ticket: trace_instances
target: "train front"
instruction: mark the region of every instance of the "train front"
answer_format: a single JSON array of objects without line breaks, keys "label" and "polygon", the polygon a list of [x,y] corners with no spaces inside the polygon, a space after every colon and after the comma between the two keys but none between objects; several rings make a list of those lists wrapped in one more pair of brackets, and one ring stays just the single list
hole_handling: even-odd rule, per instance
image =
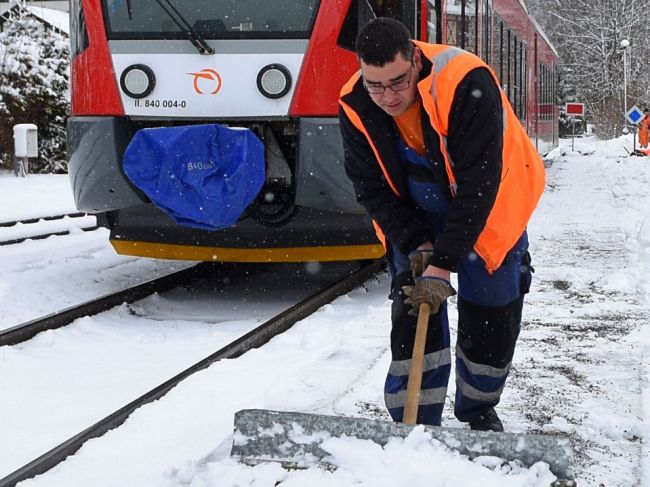
[{"label": "train front", "polygon": [[[110,229],[110,241],[119,254],[175,259],[254,262],[355,260],[380,257],[384,253],[365,214],[355,201],[352,186],[345,176],[336,104],[340,87],[356,68],[355,54],[338,46],[345,15],[339,0],[257,0],[79,0],[71,2],[72,78],[72,111],[68,126],[69,172],[77,208],[98,215],[100,223]],[[261,142],[260,190],[229,226],[217,229],[185,225],[155,202],[155,197],[125,172],[125,153],[147,173],[148,158],[139,159],[132,145],[139,135],[160,128],[175,130],[213,124],[226,129],[247,129]],[[165,170],[156,175],[156,184],[167,183]],[[209,168],[209,162],[197,160],[193,169]]]}]

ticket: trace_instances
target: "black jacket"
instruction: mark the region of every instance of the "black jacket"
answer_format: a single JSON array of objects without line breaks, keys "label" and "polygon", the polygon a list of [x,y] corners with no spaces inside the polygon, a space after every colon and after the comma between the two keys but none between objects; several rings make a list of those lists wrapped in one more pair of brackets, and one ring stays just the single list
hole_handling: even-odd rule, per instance
[{"label": "black jacket", "polygon": [[[486,221],[496,197],[502,167],[503,115],[499,88],[487,68],[473,69],[458,85],[450,113],[448,141],[448,150],[454,163],[454,173],[457,184],[457,194],[453,199],[449,193],[451,205],[442,233],[435,235],[429,223],[429,218],[410,198],[405,174],[394,143],[397,131],[394,120],[372,101],[359,80],[350,92],[341,99],[358,114],[373,141],[390,176],[402,197],[397,196],[390,187],[365,136],[355,127],[341,108],[339,113],[344,145],[346,173],[353,183],[357,199],[379,226],[389,241],[395,244],[402,253],[407,254],[429,239],[434,245],[433,265],[452,271],[456,270],[459,261],[471,251]],[[434,180],[448,188],[449,182],[446,174],[444,159],[440,150],[440,138],[431,125],[426,112],[422,109],[422,124],[429,165]],[[431,63],[423,56],[423,68],[420,74],[420,81],[431,72]]]}]

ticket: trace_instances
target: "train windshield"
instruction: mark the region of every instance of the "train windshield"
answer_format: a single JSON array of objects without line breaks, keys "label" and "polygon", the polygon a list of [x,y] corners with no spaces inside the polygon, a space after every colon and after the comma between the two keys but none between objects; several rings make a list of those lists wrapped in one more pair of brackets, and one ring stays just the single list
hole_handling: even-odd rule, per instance
[{"label": "train windshield", "polygon": [[125,0],[103,0],[108,39],[186,39],[188,29],[205,39],[257,39],[280,38],[309,38],[318,6],[319,0]]}]

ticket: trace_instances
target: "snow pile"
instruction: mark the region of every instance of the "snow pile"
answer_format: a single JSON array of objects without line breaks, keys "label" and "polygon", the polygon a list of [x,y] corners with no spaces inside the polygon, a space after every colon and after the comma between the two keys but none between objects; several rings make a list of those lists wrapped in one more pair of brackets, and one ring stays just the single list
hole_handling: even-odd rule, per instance
[{"label": "snow pile", "polygon": [[273,463],[248,467],[229,459],[207,464],[192,462],[181,468],[171,470],[168,474],[168,486],[185,485],[193,487],[205,487],[219,485],[232,487],[281,485],[285,487],[331,487],[354,486],[392,487],[399,486],[428,487],[461,485],[458,472],[462,472],[462,485],[466,487],[525,487],[549,486],[556,478],[544,463],[538,463],[527,469],[516,462],[505,462],[500,458],[485,456],[476,457],[473,461],[445,447],[422,428],[418,426],[406,439],[393,439],[383,448],[375,442],[346,437],[326,439],[320,446],[332,456],[327,460],[337,467],[332,471],[314,466],[307,469],[288,471]]}]

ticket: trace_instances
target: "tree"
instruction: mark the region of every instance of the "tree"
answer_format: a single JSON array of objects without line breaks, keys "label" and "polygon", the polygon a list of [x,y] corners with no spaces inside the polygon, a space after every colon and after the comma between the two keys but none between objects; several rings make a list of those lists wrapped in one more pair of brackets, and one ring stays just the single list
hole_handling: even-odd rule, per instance
[{"label": "tree", "polygon": [[[649,105],[648,92],[650,85],[650,76],[645,61],[650,53],[650,45],[647,41],[650,30],[647,19],[650,8],[650,0],[528,0],[529,8],[546,31],[559,52],[561,60],[561,93],[566,97],[575,97],[584,102],[599,135],[608,138],[619,135],[624,125],[624,112],[635,103]],[[624,89],[623,54],[620,45],[622,39],[630,40],[631,46],[628,50],[627,103],[623,100]]]},{"label": "tree", "polygon": [[13,168],[13,125],[20,123],[33,123],[37,125],[39,136],[39,158],[30,162],[30,172],[44,172],[65,173],[67,169],[65,150],[65,126],[68,115],[69,46],[67,38],[63,35],[45,28],[42,23],[28,15],[21,7],[12,8],[12,14],[3,26],[5,31],[0,32],[0,116],[3,122],[0,126],[0,164],[6,168]]}]

